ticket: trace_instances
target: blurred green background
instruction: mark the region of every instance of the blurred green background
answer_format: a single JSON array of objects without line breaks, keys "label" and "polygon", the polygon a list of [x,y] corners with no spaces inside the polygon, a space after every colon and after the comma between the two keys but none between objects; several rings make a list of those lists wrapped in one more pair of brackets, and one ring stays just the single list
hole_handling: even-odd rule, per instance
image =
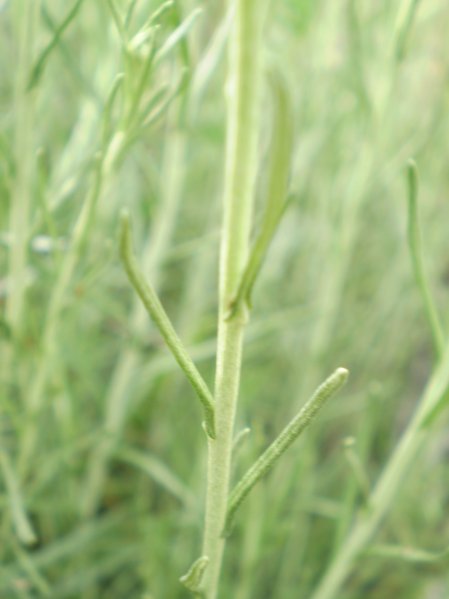
[{"label": "blurred green background", "polygon": [[[0,2],[0,379],[0,598],[180,598],[188,596],[177,580],[198,554],[201,540],[205,479],[206,443],[193,393],[130,289],[116,251],[118,222],[122,207],[130,209],[140,261],[208,383],[213,384],[225,121],[224,85],[229,18],[225,3],[178,0],[171,4],[147,0],[87,1],[17,0]],[[252,428],[238,456],[235,475],[242,473],[298,409],[318,383],[339,365],[351,370],[350,382],[243,506],[227,548],[220,597],[236,599],[306,599],[340,544],[365,496],[352,467],[355,460],[371,484],[376,480],[410,417],[435,362],[429,329],[414,280],[406,243],[407,197],[405,171],[408,158],[415,157],[420,175],[420,208],[426,269],[437,306],[446,320],[449,295],[449,177],[447,143],[449,136],[449,5],[442,1],[284,0],[271,3],[265,34],[266,64],[285,76],[295,107],[295,148],[291,180],[292,201],[273,242],[254,292],[254,306],[246,337],[237,429]],[[362,555],[338,599],[448,599],[447,559],[419,565],[372,550],[381,543],[439,552],[449,544],[449,439],[442,418],[368,553]],[[263,113],[260,196],[271,114],[268,90],[260,99]],[[356,440],[349,457],[342,444],[349,435]]]}]

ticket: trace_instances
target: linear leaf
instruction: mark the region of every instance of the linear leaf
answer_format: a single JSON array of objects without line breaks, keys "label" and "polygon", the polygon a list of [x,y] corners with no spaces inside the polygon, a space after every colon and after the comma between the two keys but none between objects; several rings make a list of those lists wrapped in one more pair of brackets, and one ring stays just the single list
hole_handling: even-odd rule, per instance
[{"label": "linear leaf", "polygon": [[121,257],[130,282],[139,296],[152,319],[158,328],[168,347],[199,397],[203,408],[206,430],[208,436],[215,439],[214,408],[214,402],[213,397],[205,382],[178,336],[155,291],[144,279],[132,250],[131,230],[128,213],[123,213],[121,221],[120,246]]},{"label": "linear leaf", "polygon": [[339,367],[329,378],[321,384],[306,404],[265,451],[248,470],[232,491],[229,498],[225,525],[223,535],[227,536],[230,531],[235,512],[251,490],[260,479],[271,470],[280,457],[296,439],[309,425],[328,399],[338,391],[345,383],[348,377],[348,370]]}]

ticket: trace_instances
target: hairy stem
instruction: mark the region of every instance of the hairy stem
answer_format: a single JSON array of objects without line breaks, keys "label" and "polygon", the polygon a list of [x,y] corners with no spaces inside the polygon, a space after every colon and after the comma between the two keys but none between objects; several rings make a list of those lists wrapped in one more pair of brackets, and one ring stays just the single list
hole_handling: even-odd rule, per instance
[{"label": "hairy stem", "polygon": [[226,316],[237,290],[249,254],[249,240],[257,163],[257,147],[259,124],[259,90],[261,75],[261,36],[265,4],[254,0],[238,0],[231,36],[227,90],[228,95],[226,160],[224,202],[224,217],[220,264],[220,295],[216,379],[215,386],[216,440],[209,440],[209,453],[205,528],[202,554],[209,558],[209,564],[204,576],[204,592],[207,599],[216,599],[224,545],[221,535],[225,521],[229,484],[234,423],[239,385],[244,327],[247,319],[244,306],[226,321]]}]

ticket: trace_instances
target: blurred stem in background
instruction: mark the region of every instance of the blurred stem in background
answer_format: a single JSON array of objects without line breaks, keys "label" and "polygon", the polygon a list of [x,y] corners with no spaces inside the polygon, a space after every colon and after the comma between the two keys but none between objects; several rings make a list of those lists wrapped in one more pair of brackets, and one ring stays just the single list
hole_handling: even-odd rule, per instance
[{"label": "blurred stem in background", "polygon": [[[51,292],[41,335],[41,352],[29,386],[26,404],[26,415],[24,419],[24,430],[20,444],[19,469],[25,478],[38,434],[36,419],[45,405],[45,392],[56,363],[58,341],[57,336],[61,315],[68,292],[93,227],[96,209],[101,200],[112,192],[117,170],[123,162],[124,157],[138,137],[164,113],[173,99],[183,90],[183,76],[175,84],[162,86],[156,91],[149,86],[157,66],[178,45],[183,43],[183,37],[199,11],[194,11],[186,21],[180,24],[157,52],[153,44],[144,45],[141,34],[131,37],[130,32],[125,32],[121,17],[115,12],[114,4],[110,2],[109,6],[120,37],[125,69],[125,74],[116,75],[103,107],[101,119],[102,133],[95,141],[99,150],[93,155],[91,181],[74,224],[68,249],[59,264],[55,283]],[[58,30],[37,61],[38,65],[47,61],[51,51],[56,47],[55,39],[60,35]],[[119,91],[122,91],[120,114],[116,127],[112,126],[112,116]],[[157,11],[150,16],[150,21],[160,15],[162,11]],[[144,41],[154,33],[154,29],[150,28]],[[81,511],[87,511],[85,506]]]},{"label": "blurred stem in background", "polygon": [[[153,285],[157,289],[160,283],[162,264],[171,240],[181,199],[184,173],[185,133],[180,126],[180,113],[183,104],[182,100],[178,100],[170,111],[170,116],[167,120],[161,181],[161,195],[158,213],[155,218],[156,225],[148,237],[143,252],[143,272],[148,273]],[[139,350],[131,343],[127,343],[124,347],[117,360],[105,400],[105,412],[103,437],[95,448],[90,460],[81,511],[83,517],[91,516],[96,510],[103,491],[108,468],[108,463],[115,445],[119,439],[129,406],[129,398],[133,388],[134,379],[142,360]],[[140,300],[136,297],[130,319],[130,338],[139,338],[147,327],[148,315]]]},{"label": "blurred stem in background", "polygon": [[23,317],[27,279],[27,251],[30,232],[30,216],[33,196],[35,165],[35,93],[27,88],[36,45],[36,34],[40,2],[36,0],[19,0],[13,4],[12,15],[16,31],[18,48],[14,98],[15,108],[14,155],[15,181],[11,197],[10,224],[10,235],[9,293],[6,310],[6,317],[16,341],[20,339],[24,323]]},{"label": "blurred stem in background", "polygon": [[391,457],[384,468],[370,497],[367,508],[359,512],[349,533],[334,558],[311,599],[331,599],[337,595],[360,553],[372,538],[377,529],[394,503],[406,476],[413,471],[413,464],[433,433],[432,424],[429,419],[439,407],[449,389],[449,343],[439,365],[431,377],[413,416]]},{"label": "blurred stem in background", "polygon": [[39,363],[30,382],[25,409],[24,426],[19,455],[18,469],[25,478],[31,466],[30,459],[34,452],[39,432],[36,420],[45,402],[45,390],[54,368],[56,361],[58,341],[57,336],[61,315],[69,286],[72,282],[75,271],[81,257],[83,248],[87,240],[95,208],[99,199],[105,181],[111,173],[109,169],[105,169],[105,162],[103,156],[97,156],[93,164],[92,182],[86,195],[72,232],[69,249],[60,263],[56,281],[51,293],[41,335],[41,351],[39,357]]},{"label": "blurred stem in background", "polygon": [[[303,366],[294,385],[299,389],[298,398],[299,403],[304,393],[308,392],[322,376],[323,364],[328,348],[332,346],[332,336],[337,333],[338,318],[351,264],[357,245],[364,204],[369,196],[370,185],[379,175],[379,171],[385,168],[385,155],[387,148],[385,132],[393,125],[391,121],[391,105],[395,100],[394,94],[398,80],[400,66],[406,56],[405,45],[411,30],[419,1],[404,2],[398,9],[396,19],[391,25],[389,40],[380,58],[383,68],[379,69],[381,75],[375,88],[367,89],[367,56],[363,45],[362,24],[359,5],[354,0],[349,0],[345,9],[348,29],[348,39],[351,46],[351,56],[357,76],[360,104],[365,107],[361,117],[360,132],[360,146],[356,157],[357,165],[353,170],[349,181],[345,181],[340,191],[342,198],[340,211],[331,242],[324,255],[325,261],[316,290],[326,290],[317,294],[317,312],[319,316],[312,327],[310,349],[305,355]],[[279,583],[280,589],[299,567],[294,547],[303,539],[302,530],[297,527],[297,534],[292,534],[286,548]],[[291,492],[291,484],[281,482],[290,480],[286,474],[293,465],[286,459],[276,479],[276,489],[286,498]],[[328,19],[337,16],[331,9],[328,17],[320,24],[323,34],[327,35],[333,25]],[[342,537],[342,518],[337,527],[337,536]],[[348,505],[342,505],[342,514],[351,509]]]}]

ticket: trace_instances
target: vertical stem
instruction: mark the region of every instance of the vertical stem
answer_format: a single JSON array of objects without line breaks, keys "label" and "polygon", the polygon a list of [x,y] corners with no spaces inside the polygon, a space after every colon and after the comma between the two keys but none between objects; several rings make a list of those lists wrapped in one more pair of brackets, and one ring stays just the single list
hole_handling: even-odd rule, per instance
[{"label": "vertical stem", "polygon": [[45,400],[45,391],[54,367],[54,360],[57,349],[57,334],[65,298],[81,256],[83,247],[89,232],[94,210],[102,190],[103,179],[106,175],[103,171],[103,160],[99,160],[91,189],[88,193],[75,224],[69,249],[61,263],[57,278],[50,297],[41,336],[41,352],[38,365],[28,387],[26,410],[24,420],[18,468],[24,479],[28,472],[38,436],[38,428],[36,420]]},{"label": "vertical stem", "polygon": [[220,262],[220,289],[217,358],[215,389],[216,411],[216,440],[209,442],[209,450],[206,513],[203,552],[210,560],[205,574],[204,589],[207,599],[216,599],[225,540],[221,536],[225,520],[228,496],[233,432],[240,376],[243,334],[247,318],[244,310],[240,310],[229,319],[225,318],[238,287],[247,260],[257,164],[259,120],[259,93],[261,74],[262,29],[266,3],[255,0],[237,0],[235,17],[230,42],[229,66],[227,86],[227,138],[224,201],[224,216]]},{"label": "vertical stem", "polygon": [[[82,517],[90,517],[97,508],[108,472],[109,461],[126,419],[129,395],[135,373],[140,363],[140,357],[134,346],[126,346],[118,358],[105,399],[105,437],[100,440],[91,457],[83,497],[80,508]],[[186,137],[178,122],[180,108],[177,104],[172,118],[168,120],[161,181],[163,186],[159,212],[155,221],[158,225],[147,242],[143,254],[144,271],[149,273],[153,285],[157,290],[162,273],[163,260],[175,226],[182,194],[182,187],[184,179],[183,161],[186,150]],[[133,335],[139,335],[148,323],[148,314],[139,299],[135,304],[130,320],[130,329]]]},{"label": "vertical stem", "polygon": [[34,94],[27,89],[29,76],[33,59],[34,39],[35,26],[38,21],[38,10],[39,2],[32,0],[21,0],[18,4],[14,16],[17,21],[18,51],[18,60],[15,87],[15,129],[14,150],[16,177],[11,201],[10,224],[12,239],[10,258],[11,287],[7,307],[7,319],[14,332],[20,332],[26,282],[27,254],[27,246],[29,231],[29,215],[33,181],[34,143]]}]

